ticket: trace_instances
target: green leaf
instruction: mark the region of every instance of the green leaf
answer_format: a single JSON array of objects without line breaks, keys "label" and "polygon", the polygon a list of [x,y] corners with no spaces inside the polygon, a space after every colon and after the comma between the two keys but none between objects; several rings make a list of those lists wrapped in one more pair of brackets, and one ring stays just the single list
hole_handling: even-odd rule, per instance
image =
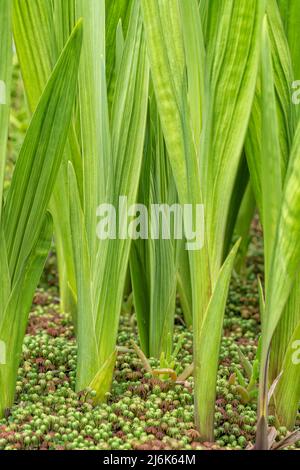
[{"label": "green leaf", "polygon": [[248,404],[250,401],[250,395],[247,389],[242,386],[238,386],[240,385],[236,386],[236,390],[237,392],[240,396],[241,400],[243,404]]},{"label": "green leaf", "polygon": [[[84,18],[83,42],[82,53],[79,71],[79,113],[81,137],[81,145],[83,168],[83,188],[84,192],[83,203],[83,210],[86,226],[90,228],[87,232],[87,238],[90,249],[92,265],[94,261],[93,253],[96,249],[96,212],[99,202],[104,200],[106,195],[107,175],[105,168],[105,131],[107,124],[107,119],[105,111],[106,92],[105,81],[105,73],[103,69],[103,63],[105,63],[105,0],[75,0],[77,18]],[[99,103],[103,103],[103,110]]]},{"label": "green leaf", "polygon": [[114,94],[117,76],[118,74],[116,69],[117,65],[117,41],[118,35],[116,34],[119,30],[119,25],[121,25],[124,33],[124,37],[126,38],[132,6],[134,2],[131,0],[119,0],[117,1],[105,0],[106,16],[106,74],[109,99],[109,103],[112,103]]},{"label": "green leaf", "polygon": [[154,88],[163,131],[179,196],[181,202],[188,202],[188,192],[186,184],[187,178],[187,171],[185,161],[185,139],[182,121],[183,103],[182,91],[184,86],[184,75],[185,67],[184,46],[181,31],[178,1],[168,0],[141,0],[141,3],[149,57]]},{"label": "green leaf", "polygon": [[299,50],[300,32],[300,13],[299,4],[298,0],[277,0],[277,1],[282,18],[287,37],[292,58],[294,73],[294,78],[299,80],[300,76],[300,62],[298,50]]},{"label": "green leaf", "polygon": [[[70,201],[75,196],[75,206],[70,208],[73,231],[73,250],[74,254],[78,297],[78,369],[76,389],[86,389],[96,379],[99,393],[104,394],[109,391],[111,380],[108,380],[108,373],[98,375],[116,349],[116,343],[131,244],[131,240],[127,238],[105,239],[97,239],[96,222],[98,204],[111,204],[116,210],[116,220],[119,216],[119,196],[127,196],[128,208],[136,202],[142,163],[148,102],[149,69],[147,60],[138,0],[134,2],[116,84],[110,120],[108,109],[108,94],[105,76],[105,61],[98,57],[98,41],[104,51],[104,25],[96,13],[103,12],[103,2],[88,2],[78,1],[78,12],[82,13],[87,27],[80,78],[80,113],[79,128],[82,142],[84,173],[83,198],[81,202],[74,175],[70,177],[71,190]],[[93,92],[97,87],[96,94],[99,99],[94,99]],[[98,115],[99,121],[92,122]]]},{"label": "green leaf", "polygon": [[245,380],[242,374],[238,368],[236,367],[234,368],[235,372],[235,373],[237,377],[239,385],[245,389],[247,388],[247,385]]},{"label": "green leaf", "polygon": [[34,111],[51,73],[54,50],[53,43],[54,33],[53,29],[51,3],[43,0],[13,0],[13,23],[14,39],[16,46],[18,58],[22,73],[26,94],[31,112]]},{"label": "green leaf", "polygon": [[97,405],[103,403],[106,399],[106,393],[111,387],[114,369],[116,361],[117,356],[117,352],[115,350],[108,358],[102,366],[91,383],[88,388],[92,389],[96,392],[96,396],[93,402]]},{"label": "green leaf", "polygon": [[[29,107],[31,113],[34,111],[42,94],[56,62],[75,24],[75,5],[73,0],[59,0],[52,2],[41,0],[28,1],[14,0],[13,19],[14,37]],[[53,216],[59,274],[61,305],[63,311],[72,313],[75,324],[76,322],[76,288],[69,217],[68,192],[68,160],[72,161],[77,177],[80,193],[82,198],[83,174],[79,144],[73,126],[71,126],[68,141],[65,148],[65,155],[56,182],[49,208]]]},{"label": "green leaf", "polygon": [[[261,177],[263,208],[262,217],[264,229],[266,282],[268,282],[272,252],[273,252],[275,236],[279,214],[282,196],[282,186],[283,176],[281,173],[281,159],[279,139],[279,128],[277,120],[275,94],[273,72],[271,54],[266,18],[265,17],[263,28],[262,61],[262,147],[262,179]],[[271,186],[278,189],[275,191],[270,191]]]},{"label": "green leaf", "polygon": [[[160,118],[179,198],[180,204],[192,204],[194,215],[198,204],[205,203],[206,232],[203,250],[189,252],[192,293],[195,371],[202,363],[201,333],[208,306],[222,265],[232,196],[234,190],[254,95],[260,54],[261,27],[265,3],[257,0],[254,5],[241,1],[230,1],[210,2],[207,8],[201,1],[200,12],[206,11],[208,17],[203,21],[204,39],[207,50],[204,82],[205,86],[205,96],[202,102],[198,73],[201,68],[193,65],[189,47],[190,43],[197,44],[193,59],[204,64],[205,58],[197,55],[205,53],[201,36],[194,22],[199,23],[193,13],[197,9],[193,1],[186,2],[184,6],[179,1],[163,0],[141,0],[142,10],[152,77]],[[209,415],[214,405],[214,392],[204,393],[206,377],[196,373],[196,420],[204,439],[212,437],[212,421],[211,416],[204,416],[203,408],[207,408]],[[198,106],[199,100],[203,105],[204,122],[199,155],[195,143],[198,137],[192,134],[201,128],[202,116],[201,108],[198,116],[191,117],[191,106]],[[216,355],[212,358],[217,362]],[[201,413],[203,420],[198,418]]]},{"label": "green leaf", "polygon": [[258,448],[267,448],[266,435],[267,397],[268,375],[269,353],[272,339],[286,306],[293,287],[300,263],[300,230],[299,225],[300,213],[300,128],[299,125],[295,135],[295,137],[283,192],[283,197],[274,245],[270,270],[268,288],[266,294],[266,301],[264,313],[263,330],[263,341],[260,380],[260,388],[259,413],[260,417],[257,436],[257,444]]},{"label": "green leaf", "polygon": [[189,104],[191,116],[191,121],[194,140],[197,153],[200,151],[200,140],[203,122],[203,109],[205,93],[205,64],[206,54],[199,7],[197,0],[186,0],[179,2],[180,13],[182,17],[182,23],[184,44],[187,72],[189,79],[188,87],[189,89]]},{"label": "green leaf", "polygon": [[[272,50],[277,105],[278,129],[278,137],[280,145],[281,155],[281,159],[280,166],[283,183],[285,178],[296,126],[297,115],[297,108],[293,103],[291,97],[291,85],[294,78],[291,55],[292,50],[289,49],[276,2],[272,0],[269,2],[267,11],[268,15],[269,28]],[[272,340],[272,347],[270,359],[270,383],[272,383],[280,374],[286,350],[294,330],[300,318],[300,291],[298,279],[300,275],[297,275],[275,330]],[[265,208],[266,213],[270,213],[270,207],[267,202]],[[271,183],[269,180],[269,185],[275,185],[279,189],[278,181]],[[270,120],[268,120],[266,126],[270,127]],[[267,248],[268,255],[272,252]],[[278,191],[272,191],[275,195]],[[268,275],[266,284],[268,287]]]},{"label": "green leaf", "polygon": [[251,379],[253,372],[253,368],[250,362],[247,358],[243,353],[239,347],[238,350],[239,358],[244,369],[248,379],[251,380]]},{"label": "green leaf", "polygon": [[[274,79],[276,106],[276,115],[274,114],[272,119],[273,127],[277,116],[278,138],[280,147],[281,161],[280,165],[282,182],[284,181],[296,123],[295,115],[296,111],[291,99],[291,84],[294,79],[293,74],[290,53],[276,2],[276,0],[268,0],[267,5],[267,13],[269,37],[272,60],[273,71],[270,75],[270,80]],[[255,96],[246,144],[246,151],[252,185],[261,217],[263,218],[262,183],[262,151],[261,147],[262,143],[262,105],[261,74],[257,83]]]},{"label": "green leaf", "polygon": [[[179,4],[170,0],[142,0],[141,4],[146,35],[147,46],[155,94],[163,132],[177,190],[180,204],[191,204],[194,217],[198,206],[202,201],[199,168],[197,156],[190,119],[187,79],[185,72],[185,53]],[[211,282],[209,274],[209,264],[207,250],[189,251],[193,302],[194,331],[200,331],[201,323],[205,313],[211,290]],[[191,28],[191,32],[195,32],[195,28]],[[190,100],[194,100],[191,95]]]},{"label": "green leaf", "polygon": [[[111,122],[111,155],[105,156],[112,166],[111,170],[113,177],[105,202],[111,203],[117,210],[117,220],[119,216],[119,196],[126,196],[128,207],[136,203],[142,162],[148,103],[149,69],[147,60],[140,13],[139,3],[135,2],[133,8],[120,71],[116,85]],[[99,333],[99,351],[101,363],[111,354],[115,347],[117,333],[131,245],[131,239],[124,240],[122,238],[114,240],[100,240],[98,248],[97,261],[95,268],[95,284],[98,288],[95,292],[95,304],[98,311],[96,328]]]},{"label": "green leaf", "polygon": [[0,266],[1,278],[2,280],[0,286],[0,322],[11,291],[11,282],[8,263],[7,254],[6,243],[5,239],[2,225],[0,223],[0,250],[1,254],[0,261]]},{"label": "green leaf", "polygon": [[272,347],[270,361],[270,382],[272,383],[281,372],[287,349],[296,327],[300,320],[300,274],[297,273],[290,295],[279,322],[272,340]]},{"label": "green leaf", "polygon": [[41,275],[51,246],[53,229],[51,216],[48,213],[43,220],[41,231],[36,242],[12,288],[5,310],[0,315],[0,340],[5,344],[6,350],[6,359],[5,364],[0,365],[0,416],[3,416],[5,409],[9,408],[13,405],[17,375],[22,348],[23,341],[27,325],[28,317],[33,295]]},{"label": "green leaf", "polygon": [[298,126],[293,146],[288,172],[284,189],[284,193],[277,233],[270,275],[268,298],[266,296],[266,318],[268,319],[266,327],[266,333],[269,344],[273,335],[289,296],[300,264],[300,229],[299,225],[300,215],[300,126]]},{"label": "green leaf", "polygon": [[240,274],[245,271],[246,258],[251,238],[249,234],[250,230],[251,224],[253,220],[256,208],[256,203],[251,183],[249,182],[246,189],[235,224],[234,233],[235,236],[242,239],[240,247],[235,266],[235,270]]},{"label": "green leaf", "polygon": [[[262,352],[260,377],[259,419],[257,435],[257,448],[267,448],[267,392],[269,381],[273,382],[280,372],[285,348],[290,338],[292,328],[299,314],[298,305],[299,290],[295,284],[297,268],[292,266],[294,262],[300,264],[294,257],[297,243],[295,227],[286,223],[287,218],[291,224],[297,210],[297,195],[289,196],[287,192],[293,191],[292,187],[288,188],[296,174],[292,176],[297,144],[297,133],[293,142],[296,120],[296,114],[291,97],[291,85],[293,78],[292,65],[288,45],[279,12],[276,0],[269,0],[267,4],[266,17],[264,23],[262,43],[262,66],[257,88],[252,117],[249,129],[249,137],[246,148],[251,179],[261,216],[264,231],[266,272],[265,279],[265,301],[261,284],[259,284],[262,322]],[[275,339],[272,344],[270,378],[268,376],[270,348],[275,331]]]},{"label": "green leaf", "polygon": [[0,228],[2,256],[3,282],[2,300],[7,299],[7,303],[0,312],[0,337],[6,346],[7,355],[6,362],[0,369],[0,414],[3,415],[5,409],[13,405],[15,386],[21,351],[27,323],[28,315],[35,289],[41,275],[51,245],[53,229],[51,216],[46,213],[61,161],[70,123],[75,94],[79,59],[81,47],[81,24],[78,24],[63,52],[48,83],[31,122],[18,159],[4,209]]},{"label": "green leaf", "polygon": [[[221,343],[224,314],[232,271],[236,254],[238,250],[240,241],[238,241],[232,250],[221,269],[208,307],[199,338],[199,362],[195,363],[194,376],[195,374],[195,394],[196,406],[199,411],[197,417],[200,421],[196,423],[200,430],[201,435],[212,442],[214,438],[213,434],[217,375],[219,355]],[[207,435],[207,430],[210,430],[211,434]],[[207,406],[202,406],[204,402]]]},{"label": "green leaf", "polygon": [[7,140],[8,134],[8,128],[10,109],[10,91],[11,77],[12,55],[12,6],[10,0],[2,0],[0,7],[0,32],[1,36],[0,51],[0,218],[1,220],[4,176],[6,159]]},{"label": "green leaf", "polygon": [[52,192],[60,166],[70,124],[76,89],[78,64],[81,50],[82,30],[81,23],[75,29],[58,62],[48,83],[34,115],[24,141],[16,166],[4,209],[4,229],[7,247],[9,265],[12,282],[14,282],[18,275],[38,238],[43,220],[43,216],[48,206]]},{"label": "green leaf", "polygon": [[259,301],[260,313],[262,326],[265,320],[265,301],[264,290],[262,284],[261,278],[259,276],[258,279],[258,289]]},{"label": "green leaf", "polygon": [[75,173],[71,163],[69,163],[69,193],[72,200],[72,204],[70,204],[70,220],[72,232],[72,238],[78,296],[78,307],[77,336],[78,349],[77,370],[77,380],[76,385],[77,391],[82,391],[96,374],[100,368],[98,347],[95,327],[96,323],[96,316],[92,299],[92,283],[90,254],[84,220],[84,215],[81,206]]},{"label": "green leaf", "polygon": [[[177,289],[180,300],[180,304],[183,312],[185,322],[188,327],[192,326],[193,318],[193,311],[192,292],[191,279],[189,257],[187,250],[185,250],[183,246],[179,251],[178,267],[177,280]],[[187,242],[184,240],[183,245]]]},{"label": "green leaf", "polygon": [[286,349],[286,353],[282,367],[283,373],[275,391],[276,414],[281,425],[286,427],[292,431],[294,427],[299,406],[300,400],[300,322],[295,330],[288,346]]},{"label": "green leaf", "polygon": [[[168,349],[172,350],[174,317],[176,298],[176,243],[171,232],[171,239],[163,239],[161,232],[158,239],[140,240],[134,241],[131,256],[131,271],[134,296],[137,301],[135,305],[138,324],[143,343],[144,352],[152,357],[160,357],[162,352],[167,353]],[[143,204],[147,207],[149,216],[147,221],[150,228],[156,216],[151,212],[155,204],[163,207],[162,219],[172,222],[171,209],[169,214],[168,208],[177,202],[176,189],[165,147],[154,98],[150,97],[149,105],[148,135],[146,139],[145,156],[141,177],[138,202]],[[164,208],[162,204],[169,204]],[[145,339],[149,344],[144,344]]]},{"label": "green leaf", "polygon": [[201,175],[206,213],[206,222],[212,279],[215,280],[223,260],[224,245],[231,200],[240,163],[245,138],[248,126],[254,96],[260,57],[261,31],[263,16],[265,9],[265,1],[246,2],[242,0],[224,1],[210,2],[210,17],[214,25],[211,29],[207,49],[208,62],[207,69],[205,107],[205,120],[204,135],[202,141],[202,166]]},{"label": "green leaf", "polygon": [[142,349],[148,358],[149,356],[149,346],[150,324],[150,290],[148,274],[148,252],[145,248],[144,243],[133,242],[130,257],[130,269],[134,302],[134,307],[136,315],[139,334],[139,338]]}]

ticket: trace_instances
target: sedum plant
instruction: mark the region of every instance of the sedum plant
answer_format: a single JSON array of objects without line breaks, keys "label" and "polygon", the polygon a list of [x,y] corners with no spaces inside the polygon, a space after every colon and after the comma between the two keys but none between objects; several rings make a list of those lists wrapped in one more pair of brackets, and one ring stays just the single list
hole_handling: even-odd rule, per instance
[{"label": "sedum plant", "polygon": [[[0,303],[0,338],[5,353],[0,365],[0,416],[13,405],[19,363],[31,302],[52,242],[52,219],[47,210],[60,165],[70,123],[76,90],[78,66],[81,48],[82,32],[81,24],[77,24],[48,82],[32,119],[18,158],[11,183],[4,202],[0,223],[0,234],[1,256],[0,266],[1,276]],[[0,52],[7,56],[11,53],[11,2],[1,2],[1,18],[6,20],[4,25],[1,21],[1,34],[8,49]],[[4,62],[7,66],[7,77],[9,77],[10,64],[8,57]],[[1,168],[5,162],[5,152],[1,152]],[[2,123],[7,126],[8,111]],[[5,139],[5,133],[1,131],[1,139]],[[5,147],[3,140],[1,140],[1,149]],[[9,80],[6,87],[9,94]]]},{"label": "sedum plant", "polygon": [[232,374],[229,379],[229,383],[236,386],[236,390],[240,397],[242,403],[246,404],[255,401],[256,403],[258,396],[258,388],[257,383],[259,378],[259,374],[261,355],[261,341],[259,341],[256,354],[252,365],[244,355],[238,347],[238,352],[241,364],[243,368],[245,375],[241,372],[239,368],[235,367],[235,373]]}]

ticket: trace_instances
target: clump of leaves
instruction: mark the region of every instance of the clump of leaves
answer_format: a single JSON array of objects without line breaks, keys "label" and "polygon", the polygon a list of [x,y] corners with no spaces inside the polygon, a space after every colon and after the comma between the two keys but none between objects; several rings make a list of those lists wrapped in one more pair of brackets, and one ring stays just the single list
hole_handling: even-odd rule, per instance
[{"label": "clump of leaves", "polygon": [[[53,233],[52,218],[47,210],[62,160],[72,114],[77,84],[78,65],[82,42],[82,22],[80,21],[74,29],[51,75],[35,111],[19,154],[10,186],[4,201],[0,190],[0,207],[4,202],[0,220],[0,266],[1,278],[0,301],[0,344],[3,350],[3,356],[0,362],[0,416],[6,415],[14,400],[18,368],[32,299],[51,246]],[[6,39],[7,44],[11,44],[11,2],[2,2],[1,13],[5,21],[0,22],[0,31]],[[4,168],[7,155],[0,152],[0,167]],[[0,135],[1,149],[6,143],[6,133]],[[6,65],[10,71],[9,59]],[[0,50],[0,60],[4,51]],[[3,174],[0,178],[2,188]],[[7,85],[6,92],[10,92]]]},{"label": "clump of leaves", "polygon": [[149,373],[155,377],[157,377],[164,381],[170,380],[175,383],[180,384],[185,384],[185,382],[193,372],[193,364],[187,367],[183,373],[179,375],[178,367],[176,367],[176,359],[182,347],[184,338],[182,334],[173,352],[168,351],[161,354],[160,363],[160,367],[156,369],[152,368],[148,360],[142,350],[138,347],[134,341],[130,341],[136,353],[140,359],[146,372]]},{"label": "clump of leaves", "polygon": [[258,397],[258,385],[260,365],[261,353],[261,338],[259,342],[256,355],[252,365],[247,358],[243,353],[239,347],[238,352],[240,359],[242,365],[245,373],[245,377],[242,373],[236,366],[235,368],[235,372],[230,376],[229,381],[231,385],[236,385],[236,390],[240,397],[243,404],[247,404],[251,402],[256,401]]}]

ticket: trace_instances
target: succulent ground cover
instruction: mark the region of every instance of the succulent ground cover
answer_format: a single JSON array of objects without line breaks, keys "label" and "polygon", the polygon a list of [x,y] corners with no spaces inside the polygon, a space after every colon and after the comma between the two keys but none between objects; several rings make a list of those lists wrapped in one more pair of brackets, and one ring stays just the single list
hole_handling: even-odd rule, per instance
[{"label": "succulent ground cover", "polygon": [[[251,246],[246,268],[246,277],[235,276],[231,283],[225,317],[224,330],[220,355],[217,385],[217,398],[215,412],[215,443],[200,443],[199,434],[194,425],[193,396],[193,379],[189,378],[184,385],[177,385],[169,380],[160,380],[146,372],[140,359],[132,349],[131,341],[139,342],[134,312],[122,312],[118,338],[119,352],[115,369],[113,385],[107,403],[94,407],[92,403],[92,392],[75,393],[76,365],[76,343],[71,318],[60,313],[56,271],[55,254],[50,255],[41,284],[35,295],[23,348],[23,353],[18,375],[16,403],[11,409],[6,411],[6,417],[0,421],[0,449],[35,449],[39,450],[96,449],[104,450],[113,449],[127,450],[194,449],[200,450],[245,449],[255,441],[257,407],[256,400],[245,403],[231,379],[237,367],[243,375],[238,349],[253,363],[256,354],[260,325],[256,292],[257,286],[257,274],[261,273],[262,265],[261,233],[256,222],[253,226]],[[175,367],[179,375],[192,361],[192,349],[193,335],[184,323],[179,302],[176,309],[174,344],[182,344],[175,361]],[[287,429],[279,426],[277,442],[287,436]],[[149,359],[153,369],[159,366],[159,360]],[[272,414],[269,418],[270,426],[276,423]],[[300,448],[300,442],[291,448]],[[296,424],[300,425],[300,413]]]},{"label": "succulent ground cover", "polygon": [[268,450],[299,447],[300,349],[300,151],[298,34],[300,15],[296,0],[36,0],[2,0],[0,6],[0,433],[0,449],[245,449]]}]

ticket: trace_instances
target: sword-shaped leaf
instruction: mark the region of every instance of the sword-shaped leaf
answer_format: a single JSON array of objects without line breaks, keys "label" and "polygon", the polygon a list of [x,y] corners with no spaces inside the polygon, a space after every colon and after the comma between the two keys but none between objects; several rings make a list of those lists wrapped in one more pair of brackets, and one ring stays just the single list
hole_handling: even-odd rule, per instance
[{"label": "sword-shaped leaf", "polygon": [[37,240],[22,269],[11,290],[5,309],[0,314],[0,339],[5,344],[6,354],[5,363],[0,365],[0,416],[3,416],[5,409],[9,409],[13,405],[17,375],[22,349],[23,341],[27,325],[30,308],[35,290],[40,278],[51,246],[53,230],[51,217],[48,213],[43,219],[43,224]]},{"label": "sword-shaped leaf", "polygon": [[13,176],[12,182],[8,193],[3,215],[4,219],[4,230],[7,247],[9,265],[12,282],[18,277],[19,272],[37,240],[43,221],[43,216],[48,206],[57,174],[59,170],[69,128],[74,101],[77,79],[78,59],[80,55],[82,28],[79,24],[74,31],[48,83],[31,122],[20,153]]},{"label": "sword-shaped leaf", "polygon": [[7,354],[5,364],[0,365],[0,413],[13,404],[17,371],[31,302],[52,242],[52,219],[46,213],[59,169],[70,125],[77,83],[78,64],[81,50],[82,28],[80,23],[74,30],[53,72],[34,114],[19,155],[7,197],[0,228],[1,238],[3,281],[1,292],[1,300],[6,300],[6,305],[1,305],[0,318],[0,338],[6,346]]},{"label": "sword-shaped leaf", "polygon": [[1,220],[2,206],[2,201],[4,177],[6,158],[8,128],[10,109],[10,90],[11,76],[12,54],[12,8],[10,0],[3,0],[0,5],[0,32],[1,36],[0,49],[0,218]]},{"label": "sword-shaped leaf", "polygon": [[286,350],[286,354],[283,362],[282,369],[283,373],[275,391],[276,414],[281,425],[286,426],[291,432],[294,428],[300,401],[300,322],[294,332],[294,333]]}]

